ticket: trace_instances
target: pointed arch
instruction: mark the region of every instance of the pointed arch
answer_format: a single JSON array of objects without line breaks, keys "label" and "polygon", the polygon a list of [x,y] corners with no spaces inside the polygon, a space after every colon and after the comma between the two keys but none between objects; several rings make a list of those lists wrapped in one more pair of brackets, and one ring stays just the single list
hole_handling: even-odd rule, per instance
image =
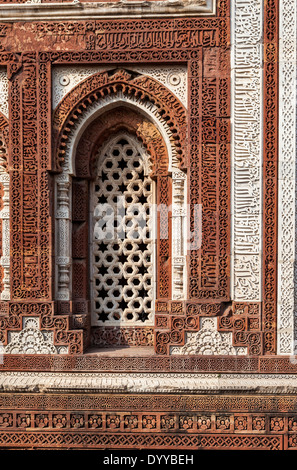
[{"label": "pointed arch", "polygon": [[[172,92],[159,82],[151,77],[120,69],[97,73],[81,82],[67,94],[55,110],[53,121],[54,153],[53,171],[61,171],[61,167],[65,162],[68,142],[83,114],[85,118],[84,126],[94,119],[94,114],[100,114],[104,105],[113,108],[115,102],[121,102],[130,107],[134,105],[138,110],[142,109],[142,113],[150,116],[150,120],[154,121],[166,140],[170,141],[171,152],[170,159],[174,161],[180,169],[185,169],[187,165],[187,120],[185,107]],[[89,113],[90,119],[85,119]]]},{"label": "pointed arch", "polygon": [[[143,144],[150,155],[151,171],[151,176],[155,177],[159,174],[167,175],[169,164],[168,152],[163,140],[161,133],[155,125],[147,118],[138,112],[133,108],[128,108],[119,104],[96,119],[92,122],[83,134],[76,149],[75,167],[74,169],[76,177],[92,177],[94,167],[95,163],[96,149],[100,147],[107,137],[123,129],[135,135]],[[89,161],[86,157],[86,149],[88,149]]]},{"label": "pointed arch", "polygon": [[[185,298],[186,292],[186,250],[186,243],[180,242],[185,234],[186,214],[186,177],[185,168],[187,149],[187,126],[185,108],[174,95],[156,80],[136,73],[123,70],[116,70],[93,75],[78,85],[63,99],[55,111],[53,123],[54,131],[54,147],[53,169],[56,174],[56,251],[56,300],[60,303],[68,304],[73,313],[83,314],[88,312],[90,307],[90,256],[89,252],[90,236],[89,202],[91,185],[94,180],[98,152],[108,137],[124,131],[140,142],[148,155],[150,176],[156,183],[156,206],[161,209],[157,211],[156,230],[156,262],[155,299]],[[173,215],[171,206],[173,202],[177,209]],[[66,242],[72,240],[71,246]]]}]

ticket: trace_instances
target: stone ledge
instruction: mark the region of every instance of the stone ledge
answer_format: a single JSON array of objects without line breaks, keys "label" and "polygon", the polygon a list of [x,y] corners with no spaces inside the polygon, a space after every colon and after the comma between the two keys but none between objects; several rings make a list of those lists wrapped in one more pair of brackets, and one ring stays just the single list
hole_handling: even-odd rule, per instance
[{"label": "stone ledge", "polygon": [[216,14],[216,0],[175,0],[135,1],[119,0],[121,1],[90,3],[82,3],[78,1],[71,3],[35,3],[15,4],[11,5],[1,4],[0,21],[19,21],[23,22],[41,20],[39,21],[58,20],[64,21],[98,19],[107,17],[112,18],[118,17],[125,18],[129,18],[134,17],[138,18],[170,16],[211,16]]},{"label": "stone ledge", "polygon": [[297,375],[292,374],[199,374],[153,373],[149,374],[135,373],[128,374],[112,373],[79,373],[43,372],[39,373],[31,372],[1,372],[0,377],[0,392],[10,393],[17,392],[35,392],[52,393],[73,392],[96,393],[159,393],[194,393],[209,392],[213,393],[228,392],[244,392],[278,394],[297,394]]}]

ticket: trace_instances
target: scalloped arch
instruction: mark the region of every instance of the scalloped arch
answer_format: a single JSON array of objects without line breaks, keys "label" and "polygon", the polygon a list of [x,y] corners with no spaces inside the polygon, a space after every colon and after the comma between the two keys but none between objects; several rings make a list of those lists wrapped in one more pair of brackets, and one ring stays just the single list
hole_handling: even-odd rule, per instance
[{"label": "scalloped arch", "polygon": [[153,78],[124,70],[116,70],[107,72],[100,72],[91,76],[79,84],[65,96],[55,111],[53,120],[54,142],[54,155],[53,170],[60,171],[65,163],[65,156],[72,134],[83,118],[89,111],[90,117],[88,124],[97,117],[98,108],[102,109],[104,101],[108,105],[126,101],[144,113],[151,114],[166,134],[176,161],[180,168],[186,167],[187,129],[186,109],[173,93]]},{"label": "scalloped arch", "polygon": [[168,172],[168,154],[167,149],[161,134],[154,124],[132,109],[126,107],[120,106],[104,113],[94,120],[86,129],[80,139],[76,149],[75,164],[75,176],[85,178],[91,178],[94,173],[94,167],[96,164],[96,157],[98,150],[109,136],[123,129],[133,134],[140,139],[150,155],[151,177],[163,174],[165,176]]}]

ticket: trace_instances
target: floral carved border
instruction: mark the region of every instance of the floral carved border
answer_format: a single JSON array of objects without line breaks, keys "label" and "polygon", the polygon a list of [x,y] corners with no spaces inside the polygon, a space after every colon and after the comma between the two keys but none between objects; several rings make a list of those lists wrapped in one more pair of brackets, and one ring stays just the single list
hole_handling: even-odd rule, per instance
[{"label": "floral carved border", "polygon": [[1,443],[3,447],[79,448],[87,448],[132,449],[139,446],[143,449],[208,449],[250,449],[283,450],[296,449],[296,399],[291,396],[284,401],[282,397],[272,396],[246,396],[242,394],[219,395],[185,394],[173,395],[159,394],[157,401],[155,395],[135,394],[98,394],[66,393],[62,395],[27,393],[8,393],[0,395],[1,411],[0,415]]},{"label": "floral carved border", "polygon": [[277,234],[278,192],[278,89],[279,73],[278,69],[279,57],[278,53],[279,29],[279,2],[276,0],[267,0],[264,7],[264,90],[263,123],[264,127],[263,132],[264,145],[263,164],[263,192],[264,196],[263,209],[263,315],[262,322],[264,354],[276,354],[276,340],[277,308]]}]

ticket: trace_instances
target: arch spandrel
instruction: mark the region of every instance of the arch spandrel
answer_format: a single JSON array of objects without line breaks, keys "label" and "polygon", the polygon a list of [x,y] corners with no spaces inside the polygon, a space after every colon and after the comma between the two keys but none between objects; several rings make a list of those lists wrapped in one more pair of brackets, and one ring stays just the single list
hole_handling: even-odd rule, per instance
[{"label": "arch spandrel", "polygon": [[171,159],[181,168],[186,167],[187,139],[187,125],[186,110],[184,106],[172,92],[153,78],[124,70],[117,70],[106,72],[100,72],[91,76],[79,84],[67,94],[56,109],[53,120],[54,155],[53,170],[60,171],[65,163],[65,157],[71,134],[81,120],[82,116],[86,116],[89,111],[89,116],[84,124],[84,129],[80,129],[81,133],[98,115],[102,113],[103,103],[110,108],[117,106],[121,103],[132,106],[150,118],[170,143],[173,155]]}]

